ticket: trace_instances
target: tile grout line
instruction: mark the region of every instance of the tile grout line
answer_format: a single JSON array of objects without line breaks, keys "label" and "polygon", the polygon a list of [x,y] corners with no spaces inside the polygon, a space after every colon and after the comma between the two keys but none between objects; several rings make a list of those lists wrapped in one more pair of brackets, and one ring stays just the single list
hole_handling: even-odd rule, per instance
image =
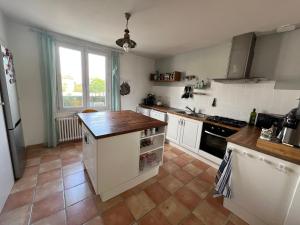
[{"label": "tile grout line", "polygon": [[[32,199],[32,201],[29,212],[28,225],[29,225],[31,224],[32,214],[34,203],[36,194],[37,184],[38,183],[39,169],[38,172],[36,176],[37,176],[36,181],[35,188],[34,186],[34,191]],[[40,165],[39,163],[39,167],[40,169]]]}]

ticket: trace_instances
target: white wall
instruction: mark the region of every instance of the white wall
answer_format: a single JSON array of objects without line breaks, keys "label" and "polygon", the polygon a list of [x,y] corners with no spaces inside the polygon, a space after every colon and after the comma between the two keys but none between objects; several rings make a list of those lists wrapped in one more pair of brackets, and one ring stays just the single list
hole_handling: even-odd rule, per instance
[{"label": "white wall", "polygon": [[155,60],[139,56],[132,54],[123,54],[120,58],[120,78],[121,82],[128,82],[131,88],[130,94],[125,96],[121,96],[121,110],[134,110],[135,112],[136,107],[141,101],[151,90],[151,82],[149,81],[150,73],[153,73],[155,69]]},{"label": "white wall", "polygon": [[0,10],[0,40],[1,44],[7,45],[7,20],[3,13]]},{"label": "white wall", "polygon": [[178,71],[185,73],[187,75],[196,75],[202,79],[209,78],[222,78],[226,77],[229,58],[231,47],[231,41],[217,45],[211,47],[200,49],[171,57],[160,59],[156,61],[156,68],[159,72],[163,73],[167,72]]},{"label": "white wall", "polygon": [[[153,86],[152,91],[158,96],[166,96],[162,98],[165,103],[172,107],[181,109],[185,109],[185,106],[194,107],[204,113],[210,115],[218,115],[248,121],[250,113],[254,107],[259,112],[264,112],[282,114],[286,114],[293,108],[297,107],[298,103],[296,99],[300,97],[300,90],[280,90],[274,89],[275,81],[269,81],[267,82],[263,82],[256,84],[225,84],[214,82],[212,82],[211,88],[202,92],[206,93],[206,96],[200,95],[194,95],[194,99],[181,99],[181,94],[182,96],[184,87],[171,87]],[[217,98],[217,107],[212,107],[213,98]]]},{"label": "white wall", "polygon": [[291,32],[279,33],[268,35],[261,36],[257,38],[251,74],[257,76],[263,76],[272,79],[276,80],[276,88],[283,89],[300,89],[300,28]]},{"label": "white wall", "polygon": [[[44,123],[42,95],[40,72],[39,41],[36,33],[31,31],[29,27],[20,24],[9,20],[8,27],[9,44],[14,56],[15,66],[17,77],[17,82],[20,99],[21,117],[22,115],[24,133],[25,145],[31,145],[40,144],[44,142]],[[122,109],[129,109],[134,110],[141,100],[151,89],[151,85],[149,81],[149,74],[154,71],[154,60],[131,54],[125,54],[120,56],[120,69],[121,81],[127,81],[131,86],[131,91],[130,95],[121,98]]]},{"label": "white wall", "polygon": [[44,122],[42,98],[42,94],[40,74],[40,66],[38,38],[35,32],[30,31],[29,27],[21,25],[15,22],[9,21],[8,26],[8,32],[9,44],[14,56],[14,61],[17,79],[17,84],[20,100],[21,116],[23,123],[25,146],[39,144],[44,142]]},{"label": "white wall", "polygon": [[[0,105],[0,163],[1,167],[0,174],[0,213],[2,209],[9,194],[14,183],[14,179],[12,166],[7,136],[5,123],[3,109]],[[5,17],[0,10],[0,44],[3,44],[7,46],[7,35],[6,24],[7,22]],[[1,96],[0,98],[0,103],[1,101]]]}]

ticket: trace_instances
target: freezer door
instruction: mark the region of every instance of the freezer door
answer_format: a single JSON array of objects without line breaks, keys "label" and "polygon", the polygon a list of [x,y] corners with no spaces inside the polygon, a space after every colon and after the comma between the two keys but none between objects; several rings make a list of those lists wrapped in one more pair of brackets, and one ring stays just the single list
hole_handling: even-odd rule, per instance
[{"label": "freezer door", "polygon": [[14,68],[12,55],[10,51],[2,46],[1,47],[1,54],[3,65],[0,69],[0,74],[1,92],[2,98],[5,104],[4,106],[7,129],[13,129],[15,128],[17,123],[20,119],[19,105],[18,100],[18,96],[16,82],[16,78]]},{"label": "freezer door", "polygon": [[22,124],[20,120],[15,128],[16,129],[10,130],[8,132],[10,147],[11,155],[13,164],[14,174],[16,179],[21,178],[23,174],[25,166],[25,146],[23,136]]}]

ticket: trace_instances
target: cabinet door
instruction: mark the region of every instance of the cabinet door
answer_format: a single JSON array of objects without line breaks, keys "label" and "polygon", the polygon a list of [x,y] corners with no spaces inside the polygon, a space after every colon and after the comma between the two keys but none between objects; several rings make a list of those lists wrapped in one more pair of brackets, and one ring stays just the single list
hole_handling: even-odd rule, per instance
[{"label": "cabinet door", "polygon": [[183,120],[181,136],[180,144],[184,147],[192,151],[197,153],[199,149],[199,145],[198,141],[199,137],[199,132],[201,132],[202,124],[201,122],[188,120]]},{"label": "cabinet door", "polygon": [[167,139],[175,143],[179,144],[180,126],[181,126],[180,124],[181,118],[179,117],[168,114],[168,120],[167,133],[166,135]]},{"label": "cabinet door", "polygon": [[279,169],[282,164],[287,162],[262,154],[258,153],[253,150],[238,146],[232,148],[237,149],[239,153],[233,152],[232,171],[232,182],[231,180],[232,196],[231,200],[236,205],[242,208],[250,214],[254,216],[264,224],[281,225],[283,224],[288,210],[297,180],[296,174],[288,171],[285,172]]}]

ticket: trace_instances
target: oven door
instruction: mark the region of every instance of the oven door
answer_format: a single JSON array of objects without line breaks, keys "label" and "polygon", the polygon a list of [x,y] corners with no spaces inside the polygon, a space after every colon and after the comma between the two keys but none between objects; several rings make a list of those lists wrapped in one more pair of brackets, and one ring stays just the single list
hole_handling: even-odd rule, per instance
[{"label": "oven door", "polygon": [[224,156],[226,151],[227,145],[226,137],[216,134],[213,133],[204,129],[202,133],[200,148],[202,150],[206,152],[219,158],[223,159]]},{"label": "oven door", "polygon": [[226,138],[230,136],[235,133],[236,133],[236,131],[231,129],[225,128],[221,126],[213,125],[209,123],[204,123],[203,126],[201,141],[200,146],[200,150],[204,151],[208,153],[221,159],[223,159],[224,156],[226,151],[227,145],[227,143]]}]

